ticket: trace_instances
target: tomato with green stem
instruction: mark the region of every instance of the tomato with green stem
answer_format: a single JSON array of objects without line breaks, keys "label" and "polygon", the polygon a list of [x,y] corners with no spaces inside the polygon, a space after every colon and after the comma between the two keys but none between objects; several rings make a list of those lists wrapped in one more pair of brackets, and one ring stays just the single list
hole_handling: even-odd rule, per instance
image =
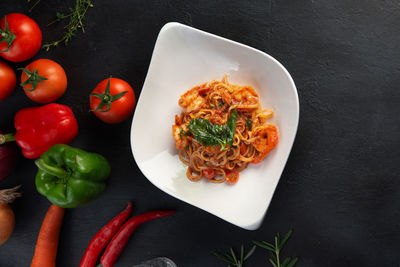
[{"label": "tomato with green stem", "polygon": [[119,123],[123,121],[129,117],[132,113],[134,109],[135,103],[135,95],[133,90],[131,86],[126,82],[120,79],[111,77],[100,82],[90,95],[90,106],[91,110],[98,118],[107,123]]},{"label": "tomato with green stem", "polygon": [[21,85],[24,89],[25,93],[30,99],[41,104],[53,102],[59,98],[65,93],[67,86],[67,77],[65,72],[61,65],[60,65],[54,61],[47,59],[40,59],[31,63],[27,66],[25,68],[21,68],[22,72],[21,77]]},{"label": "tomato with green stem", "polygon": [[0,101],[2,101],[8,97],[13,91],[16,85],[16,76],[14,71],[9,65],[2,61],[0,61]]},{"label": "tomato with green stem", "polygon": [[0,21],[0,55],[7,60],[14,62],[21,62],[29,59],[35,55],[40,49],[42,41],[42,36],[41,31],[36,22],[24,14],[16,13],[5,15]]}]

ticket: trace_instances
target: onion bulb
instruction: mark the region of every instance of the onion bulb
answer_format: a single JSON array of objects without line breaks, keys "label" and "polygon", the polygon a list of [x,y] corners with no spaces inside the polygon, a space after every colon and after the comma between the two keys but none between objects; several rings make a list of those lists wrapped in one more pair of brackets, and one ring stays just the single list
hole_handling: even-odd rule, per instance
[{"label": "onion bulb", "polygon": [[15,198],[16,198],[22,195],[17,191],[20,187],[21,186],[16,186],[15,188],[9,189],[0,190],[0,246],[6,242],[8,240],[12,233],[14,229],[15,221],[15,217],[12,208],[7,204],[13,202]]}]

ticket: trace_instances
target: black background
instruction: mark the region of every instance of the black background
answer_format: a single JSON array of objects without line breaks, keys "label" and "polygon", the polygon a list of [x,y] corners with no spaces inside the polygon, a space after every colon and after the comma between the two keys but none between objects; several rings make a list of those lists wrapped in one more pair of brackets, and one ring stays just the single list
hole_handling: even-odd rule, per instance
[{"label": "black background", "polygon": [[[95,7],[87,11],[86,34],[78,33],[67,47],[61,46],[48,52],[42,50],[30,61],[11,65],[16,68],[25,66],[34,59],[49,58],[58,62],[65,68],[69,81],[67,93],[57,102],[71,106],[78,120],[80,131],[72,145],[103,154],[110,162],[113,169],[106,192],[97,200],[79,208],[67,211],[63,223],[56,266],[77,266],[91,237],[130,201],[134,201],[134,215],[154,209],[171,208],[178,210],[176,215],[143,225],[133,235],[116,266],[129,266],[157,256],[168,256],[180,266],[224,266],[228,265],[211,255],[213,251],[225,251],[232,246],[236,248],[243,244],[249,245],[252,240],[272,240],[275,233],[294,229],[294,233],[285,250],[284,255],[301,257],[298,266],[400,266],[399,240],[400,218],[399,170],[400,120],[399,110],[400,58],[400,3],[396,0],[354,1],[274,0],[246,1],[182,1],[162,0],[152,1],[94,0]],[[125,80],[131,84],[138,98],[144,81],[157,35],[162,26],[169,21],[177,21],[246,44],[266,52],[280,61],[292,75],[298,90],[301,110],[299,128],[293,149],[264,221],[257,231],[243,230],[201,210],[186,204],[158,190],[141,174],[132,157],[129,140],[131,119],[117,125],[109,125],[102,122],[89,112],[88,95],[100,81],[111,75]],[[0,189],[22,183],[24,196],[12,205],[16,215],[16,226],[13,235],[0,249],[0,267],[30,265],[38,232],[49,202],[37,193],[33,183],[36,170],[33,161],[21,158],[16,171],[6,180],[0,183]],[[43,1],[28,15],[37,21],[42,30],[44,41],[54,40],[62,34],[63,23],[45,27],[54,17],[56,11],[65,11],[76,2],[71,0]],[[0,104],[0,129],[13,131],[13,116],[21,108],[35,105],[18,86],[11,96]],[[22,0],[0,0],[0,16],[13,12],[26,13],[32,4]],[[258,249],[245,266],[269,266],[266,250]]]}]

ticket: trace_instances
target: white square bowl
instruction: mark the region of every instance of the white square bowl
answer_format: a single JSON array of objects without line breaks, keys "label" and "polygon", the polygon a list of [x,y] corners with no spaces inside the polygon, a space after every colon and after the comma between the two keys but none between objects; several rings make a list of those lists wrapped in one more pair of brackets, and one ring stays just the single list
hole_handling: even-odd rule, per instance
[{"label": "white square bowl", "polygon": [[[178,23],[168,23],[161,30],[158,36],[145,82],[138,101],[131,129],[131,143],[133,155],[142,173],[158,188],[177,198],[213,214],[235,225],[250,230],[257,229],[261,224],[289,155],[296,135],[299,117],[299,103],[295,85],[289,73],[279,62],[267,54],[245,45]],[[197,182],[192,182],[186,178],[186,167],[180,160],[174,145],[171,127],[174,123],[174,116],[182,111],[178,104],[179,96],[189,89],[204,82],[222,78],[226,73],[231,84],[251,85],[259,94],[262,107],[274,109],[274,116],[271,122],[275,123],[279,130],[279,143],[271,153],[259,164],[250,164],[240,175],[239,181],[235,185],[210,183],[204,179]]]}]

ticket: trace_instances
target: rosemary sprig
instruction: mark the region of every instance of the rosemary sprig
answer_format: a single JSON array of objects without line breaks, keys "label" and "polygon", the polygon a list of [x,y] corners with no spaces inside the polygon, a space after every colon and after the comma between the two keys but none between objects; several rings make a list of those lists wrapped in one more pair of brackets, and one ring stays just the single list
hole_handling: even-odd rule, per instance
[{"label": "rosemary sprig", "polygon": [[214,253],[215,256],[228,263],[229,263],[228,267],[231,267],[231,263],[233,267],[243,267],[244,262],[253,254],[256,248],[256,246],[253,246],[244,256],[245,250],[244,252],[244,247],[242,244],[240,250],[240,255],[236,255],[233,249],[231,247],[230,250],[230,254],[228,253],[222,254],[215,252]]},{"label": "rosemary sprig", "polygon": [[94,6],[91,0],[76,0],[75,6],[69,9],[71,13],[65,14],[57,12],[56,15],[57,19],[48,24],[47,27],[54,23],[60,21],[64,19],[69,18],[69,22],[64,28],[65,30],[62,38],[56,41],[46,43],[41,47],[47,51],[48,51],[53,47],[57,47],[61,43],[67,45],[74,35],[77,30],[81,29],[84,34],[85,30],[82,22],[85,16],[88,9]]},{"label": "rosemary sprig", "polygon": [[295,266],[298,261],[297,257],[292,259],[291,257],[288,257],[281,261],[280,256],[282,250],[285,245],[291,236],[293,232],[291,229],[283,238],[281,241],[280,236],[278,232],[274,239],[274,244],[269,243],[265,241],[253,241],[254,244],[269,251],[270,251],[270,255],[269,262],[275,267],[291,267]]}]

